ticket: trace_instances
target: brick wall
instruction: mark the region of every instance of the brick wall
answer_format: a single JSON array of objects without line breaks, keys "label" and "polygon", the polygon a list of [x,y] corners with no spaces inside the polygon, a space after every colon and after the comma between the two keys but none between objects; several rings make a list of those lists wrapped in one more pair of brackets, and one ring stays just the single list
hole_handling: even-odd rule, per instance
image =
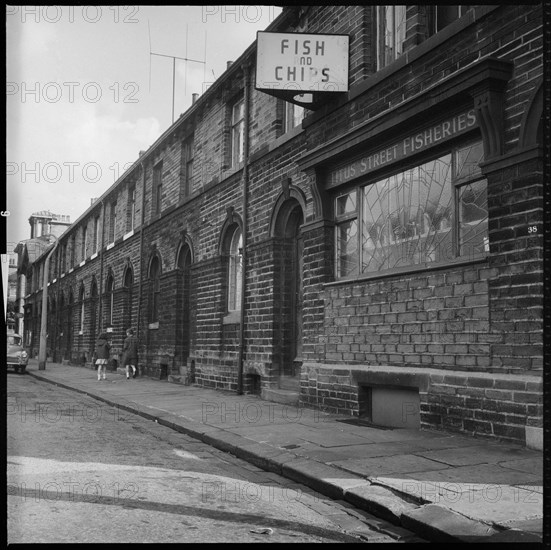
[{"label": "brick wall", "polygon": [[323,347],[325,360],[331,363],[405,365],[412,367],[425,366],[479,370],[489,366],[490,343],[484,338],[490,331],[489,322],[487,268],[475,265],[468,267],[389,277],[371,282],[342,283],[326,287],[323,293],[325,316],[323,334],[327,337]]}]

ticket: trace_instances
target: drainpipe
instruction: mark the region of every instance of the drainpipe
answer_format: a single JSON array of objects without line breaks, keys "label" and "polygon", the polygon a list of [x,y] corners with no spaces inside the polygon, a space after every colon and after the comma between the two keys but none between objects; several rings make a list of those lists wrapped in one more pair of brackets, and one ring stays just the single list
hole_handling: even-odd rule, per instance
[{"label": "drainpipe", "polygon": [[243,194],[242,199],[242,234],[243,238],[242,261],[242,279],[241,300],[240,323],[239,346],[238,371],[238,381],[237,394],[243,394],[244,347],[245,345],[245,306],[246,302],[245,298],[246,282],[247,250],[248,210],[248,204],[249,136],[250,91],[249,82],[249,75],[250,67],[247,63],[243,65],[244,77],[244,163],[242,175]]}]

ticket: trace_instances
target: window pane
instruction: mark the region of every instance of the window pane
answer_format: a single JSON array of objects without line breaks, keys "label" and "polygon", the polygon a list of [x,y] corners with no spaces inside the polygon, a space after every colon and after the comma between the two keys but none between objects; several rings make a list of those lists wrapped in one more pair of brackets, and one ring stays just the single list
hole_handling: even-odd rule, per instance
[{"label": "window pane", "polygon": [[489,251],[488,230],[488,217],[487,194],[486,192],[487,184],[486,180],[481,180],[462,186],[459,190],[459,225],[460,255],[464,256],[468,256]]},{"label": "window pane", "polygon": [[456,182],[461,180],[477,178],[481,175],[481,170],[479,165],[484,159],[483,142],[478,142],[456,150],[454,158],[454,181]]},{"label": "window pane", "polygon": [[366,273],[392,268],[426,263],[448,259],[452,252],[452,231],[451,155],[448,155],[380,181],[363,189],[362,256],[362,272]]},{"label": "window pane", "polygon": [[233,106],[232,117],[232,124],[236,124],[238,122],[243,118],[244,114],[244,102],[240,101]]},{"label": "window pane", "polygon": [[336,199],[336,215],[339,216],[345,214],[352,213],[356,212],[356,190],[346,195],[341,196]]},{"label": "window pane", "polygon": [[344,277],[353,275],[358,273],[357,228],[358,227],[357,220],[352,220],[337,226],[337,277]]},{"label": "window pane", "polygon": [[377,46],[378,69],[384,67],[399,57],[403,52],[403,42],[405,41],[406,21],[406,6],[380,6],[377,11],[377,31],[378,35]]},{"label": "window pane", "polygon": [[297,105],[293,105],[293,127],[300,125],[304,117],[305,111],[306,110],[302,107]]},{"label": "window pane", "polygon": [[234,234],[230,245],[228,299],[228,310],[233,311],[241,309],[242,271],[242,250],[243,242],[241,230],[237,229]]}]

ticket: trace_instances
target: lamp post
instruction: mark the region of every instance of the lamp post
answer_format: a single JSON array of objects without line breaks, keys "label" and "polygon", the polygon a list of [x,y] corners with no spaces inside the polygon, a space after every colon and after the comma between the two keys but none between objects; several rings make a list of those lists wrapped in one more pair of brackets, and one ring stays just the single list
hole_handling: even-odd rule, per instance
[{"label": "lamp post", "polygon": [[53,248],[45,259],[44,267],[42,298],[41,325],[40,332],[39,355],[38,357],[39,365],[38,370],[45,370],[46,366],[47,325],[47,309],[48,287],[48,280],[50,259],[56,249],[59,241],[55,235],[50,235],[50,237],[54,237],[55,243]]}]

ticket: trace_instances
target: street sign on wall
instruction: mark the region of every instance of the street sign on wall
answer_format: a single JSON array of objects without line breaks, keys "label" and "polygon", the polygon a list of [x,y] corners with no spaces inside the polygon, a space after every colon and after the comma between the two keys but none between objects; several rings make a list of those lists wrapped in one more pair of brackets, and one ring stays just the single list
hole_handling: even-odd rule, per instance
[{"label": "street sign on wall", "polygon": [[292,101],[301,104],[318,101],[325,96],[348,91],[349,41],[349,35],[257,32],[256,89]]}]

